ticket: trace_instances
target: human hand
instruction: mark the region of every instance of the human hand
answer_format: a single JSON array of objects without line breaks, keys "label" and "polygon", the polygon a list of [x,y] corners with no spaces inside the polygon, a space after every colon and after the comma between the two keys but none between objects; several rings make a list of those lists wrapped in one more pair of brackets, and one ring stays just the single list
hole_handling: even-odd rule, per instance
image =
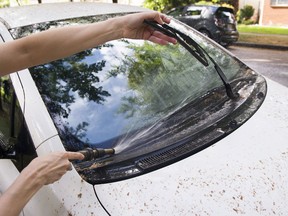
[{"label": "human hand", "polygon": [[155,30],[149,26],[143,23],[145,19],[149,20],[153,20],[161,24],[167,23],[168,24],[170,23],[170,19],[163,14],[153,11],[151,12],[145,12],[128,15],[119,18],[122,22],[123,34],[123,38],[140,39],[148,40],[155,43],[162,45],[165,45],[169,43],[174,43],[172,44],[178,43],[176,39],[168,36],[160,32]]},{"label": "human hand", "polygon": [[32,161],[23,171],[22,173],[25,174],[30,175],[34,173],[35,173],[36,177],[41,185],[45,185],[50,184],[58,180],[69,170],[71,170],[71,164],[69,160],[82,160],[84,159],[84,155],[80,153],[76,152],[55,152],[50,154],[43,156],[38,157],[33,160]]}]

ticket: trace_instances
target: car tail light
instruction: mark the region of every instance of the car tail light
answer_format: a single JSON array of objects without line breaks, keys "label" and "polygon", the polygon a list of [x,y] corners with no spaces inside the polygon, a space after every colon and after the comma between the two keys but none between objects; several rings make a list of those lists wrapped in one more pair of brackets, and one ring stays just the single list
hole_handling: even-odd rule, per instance
[{"label": "car tail light", "polygon": [[222,28],[225,26],[225,22],[224,24],[223,20],[219,19],[215,17],[214,16],[215,25],[218,27]]}]

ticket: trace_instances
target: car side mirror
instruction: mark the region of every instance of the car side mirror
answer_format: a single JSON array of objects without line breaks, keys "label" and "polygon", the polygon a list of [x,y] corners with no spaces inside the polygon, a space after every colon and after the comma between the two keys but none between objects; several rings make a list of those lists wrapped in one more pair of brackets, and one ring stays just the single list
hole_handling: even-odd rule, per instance
[{"label": "car side mirror", "polygon": [[[7,146],[7,142],[4,138],[3,134],[0,131],[0,159],[16,159],[16,151],[14,150],[4,148],[4,146]],[[16,144],[17,140],[14,138],[9,138],[8,142],[8,146],[16,146]]]}]

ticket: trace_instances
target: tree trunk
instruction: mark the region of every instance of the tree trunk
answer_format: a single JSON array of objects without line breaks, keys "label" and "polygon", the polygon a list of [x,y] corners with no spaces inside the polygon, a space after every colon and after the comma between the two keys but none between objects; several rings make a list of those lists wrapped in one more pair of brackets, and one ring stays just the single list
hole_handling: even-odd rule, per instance
[{"label": "tree trunk", "polygon": [[239,0],[230,0],[229,2],[234,8],[234,13],[236,14],[239,9]]}]

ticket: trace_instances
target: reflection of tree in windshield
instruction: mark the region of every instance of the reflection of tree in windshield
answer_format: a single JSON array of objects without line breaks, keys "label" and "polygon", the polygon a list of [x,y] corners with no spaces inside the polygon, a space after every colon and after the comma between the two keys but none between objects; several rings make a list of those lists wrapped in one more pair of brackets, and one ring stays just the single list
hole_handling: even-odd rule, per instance
[{"label": "reflection of tree in windshield", "polygon": [[[75,95],[71,94],[72,91],[77,92],[77,96],[100,104],[104,102],[106,97],[110,96],[109,92],[104,90],[101,86],[95,87],[95,83],[99,83],[99,78],[95,75],[105,67],[106,62],[103,60],[96,63],[88,64],[84,62],[85,58],[92,55],[93,49],[82,52],[64,59],[56,61],[43,65],[30,68],[31,73],[42,97],[51,115],[56,123],[55,119],[68,118],[70,111],[70,105],[75,102]],[[55,21],[39,23],[19,28],[12,29],[11,33],[15,39],[23,37],[35,33],[47,30],[51,28],[59,27],[74,24],[98,22],[104,19],[100,16],[94,16],[96,17],[76,18],[68,20]],[[69,136],[73,137],[74,142],[81,143],[80,139],[84,137],[88,123],[84,121],[79,123],[75,128],[69,126],[69,122],[67,120],[59,132],[64,136]],[[110,43],[102,46],[98,46],[96,49],[113,46]]]},{"label": "reflection of tree in windshield", "polygon": [[[95,63],[89,64],[83,60],[87,57],[92,55],[92,50],[87,50],[64,59],[58,60],[47,64],[34,67],[30,69],[32,76],[51,115],[55,120],[58,117],[68,118],[70,111],[70,105],[75,102],[76,97],[80,97],[99,104],[103,103],[106,97],[110,96],[108,91],[104,90],[102,86],[95,86],[95,83],[99,83],[99,79],[96,74],[101,71],[105,66],[105,61],[103,60]],[[72,128],[67,121],[65,127],[61,133],[66,133],[66,135],[73,135],[75,138],[80,139],[85,135],[85,129],[89,124],[86,122],[79,123],[77,127]],[[107,47],[111,45],[103,45]],[[70,92],[78,92],[76,94]],[[99,50],[102,47],[98,47]]]},{"label": "reflection of tree in windshield", "polygon": [[[117,76],[117,74],[123,73],[127,75],[129,87],[139,93],[135,96],[122,97],[123,103],[119,109],[119,113],[126,113],[126,117],[133,117],[133,115],[137,110],[141,110],[142,114],[157,113],[163,111],[171,106],[180,103],[185,98],[189,97],[193,94],[192,90],[187,96],[187,88],[191,88],[191,86],[201,86],[198,79],[204,79],[203,74],[191,71],[203,67],[197,62],[180,47],[176,48],[176,45],[166,46],[154,46],[156,44],[146,43],[139,45],[130,43],[129,48],[133,50],[134,54],[133,56],[126,56],[121,65],[115,66],[115,69],[110,71],[110,76]],[[188,69],[190,72],[186,73]],[[183,64],[185,61],[187,64]]]}]

